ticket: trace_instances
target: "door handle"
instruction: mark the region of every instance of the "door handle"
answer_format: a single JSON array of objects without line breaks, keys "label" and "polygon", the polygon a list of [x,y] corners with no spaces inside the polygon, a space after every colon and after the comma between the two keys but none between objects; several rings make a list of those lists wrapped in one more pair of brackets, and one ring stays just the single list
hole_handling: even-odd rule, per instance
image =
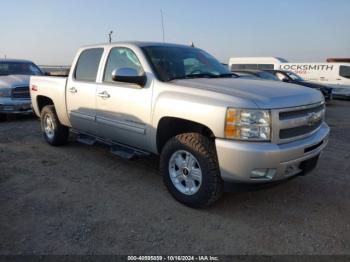
[{"label": "door handle", "polygon": [[69,87],[69,92],[73,93],[77,93],[77,89],[75,87],[71,87],[70,89]]},{"label": "door handle", "polygon": [[104,99],[110,98],[110,96],[107,91],[103,91],[103,92],[97,94],[97,96],[98,96]]}]

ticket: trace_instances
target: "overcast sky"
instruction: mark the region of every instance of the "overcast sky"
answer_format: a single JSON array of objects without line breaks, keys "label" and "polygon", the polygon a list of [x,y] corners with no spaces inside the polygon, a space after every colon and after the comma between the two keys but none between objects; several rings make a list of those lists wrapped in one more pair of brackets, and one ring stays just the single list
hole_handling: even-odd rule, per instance
[{"label": "overcast sky", "polygon": [[291,1],[271,0],[200,0],[149,0],[145,1],[139,0],[38,0],[12,0],[0,2],[0,57],[29,59],[39,64],[61,65],[70,64],[78,47],[82,45],[105,42],[109,31],[114,30],[113,40],[118,41],[131,40],[162,41],[160,9],[164,9],[165,37],[167,42],[189,44],[193,41],[195,45],[210,52],[222,61],[227,62],[230,56],[278,56],[293,61],[315,62],[324,61],[328,57],[350,57],[350,0],[295,0]]}]

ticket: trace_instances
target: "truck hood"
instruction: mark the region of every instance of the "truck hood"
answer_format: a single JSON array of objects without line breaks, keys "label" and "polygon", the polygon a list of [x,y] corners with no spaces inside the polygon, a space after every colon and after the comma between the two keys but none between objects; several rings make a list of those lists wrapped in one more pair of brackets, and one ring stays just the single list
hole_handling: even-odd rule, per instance
[{"label": "truck hood", "polygon": [[204,90],[216,92],[252,101],[260,108],[264,109],[283,108],[307,105],[323,101],[323,97],[321,92],[305,87],[297,85],[275,81],[245,79],[233,78],[199,78],[195,79],[174,80],[170,83],[179,86],[191,88],[196,88]]},{"label": "truck hood", "polygon": [[9,75],[7,76],[0,76],[0,88],[12,88],[16,86],[22,86],[29,85],[30,76],[26,75]]}]

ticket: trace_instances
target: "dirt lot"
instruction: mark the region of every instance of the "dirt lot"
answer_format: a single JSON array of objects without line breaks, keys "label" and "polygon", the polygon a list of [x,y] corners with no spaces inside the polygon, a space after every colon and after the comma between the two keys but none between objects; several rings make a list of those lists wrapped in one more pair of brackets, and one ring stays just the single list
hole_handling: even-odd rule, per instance
[{"label": "dirt lot", "polygon": [[230,254],[350,254],[350,101],[334,101],[327,110],[327,120],[332,129],[329,145],[322,156],[318,168],[306,177],[299,177],[277,186],[266,188],[238,185],[231,188],[217,204],[209,208],[201,210],[190,209],[174,201],[164,187],[157,169],[157,159],[143,159],[135,161],[126,161],[110,154],[108,149],[102,146],[86,146],[73,141],[62,148],[51,147],[42,139],[38,119],[31,117],[17,117],[0,124],[0,254]]}]

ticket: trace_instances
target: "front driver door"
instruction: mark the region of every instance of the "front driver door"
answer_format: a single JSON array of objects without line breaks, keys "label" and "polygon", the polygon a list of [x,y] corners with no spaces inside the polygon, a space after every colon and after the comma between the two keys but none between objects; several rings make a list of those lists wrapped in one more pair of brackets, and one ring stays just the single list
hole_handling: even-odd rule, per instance
[{"label": "front driver door", "polygon": [[150,142],[146,138],[151,128],[148,123],[150,124],[152,91],[151,88],[151,81],[148,81],[144,87],[134,84],[132,84],[112,81],[112,70],[123,68],[133,68],[141,75],[144,71],[140,61],[137,56],[131,49],[124,47],[116,47],[111,49],[106,64],[102,81],[97,88],[96,105],[97,103],[96,118],[98,128],[103,137],[121,143],[143,149],[148,149]]}]

